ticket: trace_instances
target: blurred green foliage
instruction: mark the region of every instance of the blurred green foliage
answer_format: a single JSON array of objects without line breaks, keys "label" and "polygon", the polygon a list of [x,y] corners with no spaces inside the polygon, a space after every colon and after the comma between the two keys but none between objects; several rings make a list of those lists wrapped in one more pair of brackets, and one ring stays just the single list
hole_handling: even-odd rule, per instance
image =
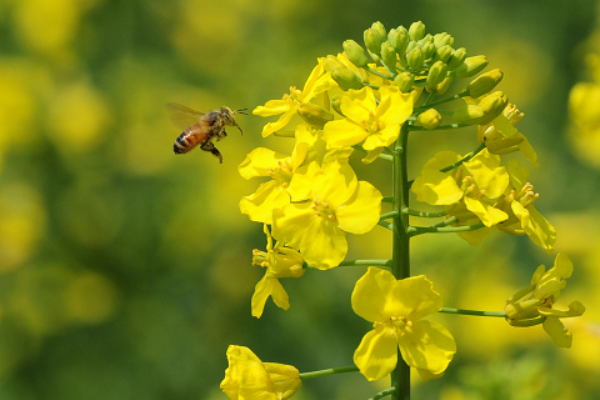
[{"label": "blurred green foliage", "polygon": [[[251,267],[251,248],[265,248],[262,228],[237,212],[240,197],[253,192],[258,182],[245,182],[237,173],[237,166],[254,146],[277,146],[259,137],[263,119],[239,116],[245,134],[241,138],[234,132],[219,145],[225,164],[200,151],[175,157],[171,145],[180,132],[171,125],[163,105],[171,100],[204,111],[223,106],[252,108],[302,85],[318,57],[340,52],[343,39],[362,40],[362,31],[379,19],[389,28],[422,19],[430,32],[448,31],[471,55],[486,54],[492,68],[501,68],[506,75],[500,87],[527,116],[518,126],[538,151],[542,167],[531,176],[541,197],[536,205],[558,228],[557,250],[569,252],[577,266],[568,291],[589,307],[579,326],[574,326],[574,348],[568,351],[556,350],[541,329],[517,330],[497,320],[439,316],[458,339],[458,353],[445,378],[415,389],[418,395],[447,399],[552,399],[593,398],[600,388],[596,378],[600,370],[598,292],[600,253],[594,249],[599,237],[598,170],[580,160],[564,136],[568,122],[566,100],[571,86],[585,75],[582,44],[598,23],[595,1],[409,1],[223,0],[2,0],[0,12],[0,398],[25,400],[168,399],[226,398],[217,388],[226,367],[225,351],[229,343],[249,346],[262,360],[292,364],[304,371],[351,364],[352,354],[367,326],[350,311],[350,291],[363,270],[343,268],[284,282],[293,307],[285,313],[269,304],[260,322],[250,317],[250,296],[262,272]],[[454,237],[437,237],[414,240],[414,274],[425,273],[433,279],[449,306],[499,310],[510,293],[525,285],[540,262],[550,266],[554,257],[542,254],[524,238],[492,237],[477,249]],[[354,375],[307,382],[299,398],[357,399],[371,397],[373,387]],[[413,141],[413,172],[441,147],[470,152],[475,138],[443,133],[426,133],[432,137]],[[351,257],[388,257],[390,238],[382,229],[353,241]],[[364,176],[385,192],[390,178],[387,166],[381,165],[376,176]],[[495,387],[514,388],[500,397],[489,397]]]}]

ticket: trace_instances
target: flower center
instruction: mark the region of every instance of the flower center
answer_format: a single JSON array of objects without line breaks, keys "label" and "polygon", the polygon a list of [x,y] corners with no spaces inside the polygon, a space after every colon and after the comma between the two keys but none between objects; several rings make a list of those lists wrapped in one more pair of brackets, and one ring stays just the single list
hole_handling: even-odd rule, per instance
[{"label": "flower center", "polygon": [[302,92],[294,86],[293,86],[291,87],[290,88],[290,94],[284,94],[283,98],[286,102],[291,103],[299,102],[302,94]]},{"label": "flower center", "polygon": [[317,216],[329,221],[336,221],[335,212],[328,202],[326,202],[319,200],[314,200],[311,208]]},{"label": "flower center", "polygon": [[369,118],[367,119],[361,119],[360,122],[361,126],[367,131],[372,134],[380,131],[384,129],[385,127],[385,123],[381,121],[376,118],[374,113],[371,109],[371,111],[369,111]]},{"label": "flower center", "polygon": [[268,173],[271,178],[277,181],[279,185],[285,188],[289,186],[291,180],[292,174],[292,167],[290,162],[290,158],[282,161],[278,161],[278,168],[269,168]]},{"label": "flower center", "polygon": [[539,193],[534,193],[534,187],[531,183],[527,182],[521,189],[519,192],[513,189],[507,197],[507,201],[517,201],[521,203],[525,207],[527,207],[535,202],[539,197]]},{"label": "flower center", "polygon": [[396,329],[396,332],[399,337],[404,336],[412,331],[413,323],[412,321],[408,319],[404,316],[394,316],[390,318],[391,322]]}]

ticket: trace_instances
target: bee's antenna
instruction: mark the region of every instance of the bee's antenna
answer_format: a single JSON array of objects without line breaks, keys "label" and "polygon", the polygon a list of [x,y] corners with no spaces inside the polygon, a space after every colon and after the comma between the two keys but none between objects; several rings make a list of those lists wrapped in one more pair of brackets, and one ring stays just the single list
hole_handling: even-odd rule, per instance
[{"label": "bee's antenna", "polygon": [[244,109],[239,109],[234,111],[235,115],[236,114],[248,115],[247,110],[249,109],[247,108],[242,108]]}]

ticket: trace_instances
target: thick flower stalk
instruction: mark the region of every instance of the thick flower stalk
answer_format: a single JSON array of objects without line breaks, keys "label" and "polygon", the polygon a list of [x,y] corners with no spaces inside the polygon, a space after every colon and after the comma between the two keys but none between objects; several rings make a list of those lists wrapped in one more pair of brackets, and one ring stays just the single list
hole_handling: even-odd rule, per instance
[{"label": "thick flower stalk", "polygon": [[299,390],[301,386],[299,371],[293,366],[275,363],[264,363],[247,347],[231,345],[226,352],[229,366],[225,372],[225,377],[220,386],[227,396],[232,400],[284,400],[289,398]]},{"label": "thick flower stalk", "polygon": [[398,362],[398,348],[405,362],[410,366],[417,369],[423,378],[439,377],[446,369],[456,351],[456,345],[453,336],[441,325],[422,318],[442,309],[442,298],[433,288],[433,284],[422,275],[398,280],[388,271],[370,267],[367,273],[357,282],[352,295],[352,307],[356,314],[373,323],[373,329],[364,336],[354,355],[354,359],[362,374],[369,380],[377,380],[390,374]]},{"label": "thick flower stalk", "polygon": [[544,265],[539,266],[532,277],[531,286],[518,292],[509,298],[505,305],[506,318],[510,325],[523,327],[543,324],[544,329],[551,337],[557,346],[564,347],[570,347],[572,342],[572,333],[562,323],[560,319],[564,318],[580,316],[585,312],[585,308],[580,301],[572,301],[566,310],[555,309],[554,306],[566,284],[566,279],[572,275],[573,265],[569,258],[562,253],[558,253],[554,265],[550,270],[546,271]]}]

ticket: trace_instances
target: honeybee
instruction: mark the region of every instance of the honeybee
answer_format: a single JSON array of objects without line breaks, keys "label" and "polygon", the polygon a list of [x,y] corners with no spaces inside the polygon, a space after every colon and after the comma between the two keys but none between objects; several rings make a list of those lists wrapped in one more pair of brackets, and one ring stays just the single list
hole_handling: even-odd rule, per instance
[{"label": "honeybee", "polygon": [[235,115],[240,114],[247,115],[246,109],[233,110],[224,106],[217,110],[213,110],[206,113],[202,113],[181,105],[173,103],[169,103],[165,106],[171,111],[173,121],[182,128],[187,127],[175,141],[173,149],[175,154],[181,154],[189,152],[194,148],[199,145],[202,150],[207,151],[218,157],[222,164],[223,158],[221,154],[214,144],[212,139],[220,140],[228,135],[225,130],[226,126],[236,126],[243,135],[242,128],[235,122]]}]

